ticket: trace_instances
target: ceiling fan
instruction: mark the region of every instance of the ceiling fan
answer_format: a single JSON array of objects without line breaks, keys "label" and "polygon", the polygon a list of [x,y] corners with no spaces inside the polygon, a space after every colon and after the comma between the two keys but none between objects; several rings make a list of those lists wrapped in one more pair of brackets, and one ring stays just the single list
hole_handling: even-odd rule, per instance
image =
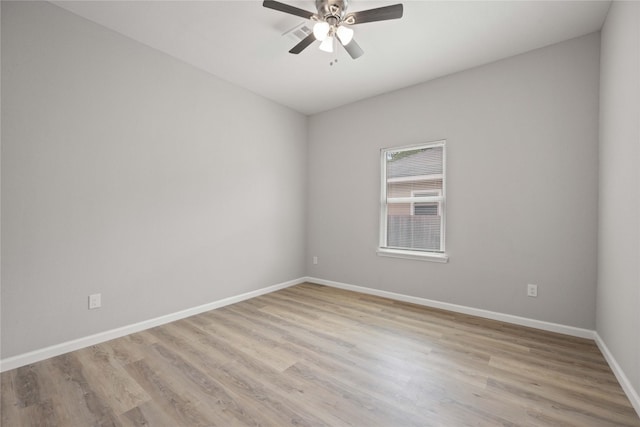
[{"label": "ceiling fan", "polygon": [[403,4],[398,4],[349,13],[346,11],[350,0],[316,0],[317,13],[311,12],[273,0],[264,0],[263,7],[302,17],[316,22],[311,33],[290,50],[289,53],[298,54],[317,40],[321,41],[320,49],[326,52],[332,53],[334,48],[334,42],[336,38],[354,60],[360,57],[364,52],[353,38],[354,31],[348,26],[364,23],[402,18],[403,12]]}]

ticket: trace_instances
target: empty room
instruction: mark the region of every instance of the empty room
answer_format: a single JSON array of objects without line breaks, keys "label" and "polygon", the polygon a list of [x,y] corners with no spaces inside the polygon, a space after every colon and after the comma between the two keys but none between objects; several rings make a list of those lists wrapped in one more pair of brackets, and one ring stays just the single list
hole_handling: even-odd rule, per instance
[{"label": "empty room", "polygon": [[4,1],[0,1],[1,82],[0,425],[5,426],[577,426],[640,426],[640,1],[431,1],[405,0],[107,1]]}]

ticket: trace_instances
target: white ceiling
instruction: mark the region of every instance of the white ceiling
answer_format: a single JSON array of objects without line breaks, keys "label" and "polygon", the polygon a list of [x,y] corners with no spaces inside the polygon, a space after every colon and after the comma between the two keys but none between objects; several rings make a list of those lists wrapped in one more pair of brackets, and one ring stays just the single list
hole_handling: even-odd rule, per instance
[{"label": "white ceiling", "polygon": [[[287,31],[305,22],[302,18],[263,8],[261,1],[234,0],[227,1],[53,1],[56,5],[182,60],[223,79],[305,114],[313,114],[355,101],[408,86],[599,30],[603,24],[610,1],[428,1],[404,0],[404,16],[399,20],[354,25],[355,38],[366,54],[353,61],[342,48],[335,55],[319,51],[317,42],[298,55],[287,53],[297,42]],[[372,1],[351,0],[348,11],[358,11],[397,3],[402,0]],[[314,1],[280,1],[314,12]]]}]

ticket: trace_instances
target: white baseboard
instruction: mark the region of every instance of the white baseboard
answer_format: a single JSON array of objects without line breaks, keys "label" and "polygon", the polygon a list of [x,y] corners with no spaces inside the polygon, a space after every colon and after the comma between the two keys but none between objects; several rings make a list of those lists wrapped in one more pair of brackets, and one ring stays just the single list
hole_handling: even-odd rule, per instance
[{"label": "white baseboard", "polygon": [[475,308],[433,300],[369,288],[337,282],[322,279],[313,277],[307,277],[305,281],[338,288],[383,297],[395,300],[451,311],[519,325],[573,336],[582,338],[595,339],[595,331],[586,329],[533,319]]},{"label": "white baseboard", "polygon": [[630,381],[598,333],[595,331],[595,342],[604,356],[625,393],[639,416],[640,416],[640,396],[637,390],[636,391]]},{"label": "white baseboard", "polygon": [[185,318],[191,316],[272,292],[305,282],[307,278],[296,279],[223,299],[148,320],[69,341],[15,356],[0,360],[0,372],[6,371],[60,355],[72,351],[77,350],[137,332]]}]

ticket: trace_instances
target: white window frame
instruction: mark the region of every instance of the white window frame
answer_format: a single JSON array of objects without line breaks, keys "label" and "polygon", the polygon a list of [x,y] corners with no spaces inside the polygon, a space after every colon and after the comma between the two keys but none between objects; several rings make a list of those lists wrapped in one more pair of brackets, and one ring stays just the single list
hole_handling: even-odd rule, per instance
[{"label": "white window frame", "polygon": [[[381,149],[381,188],[379,242],[377,254],[381,256],[448,263],[448,256],[445,250],[446,210],[446,139],[432,142],[407,146],[387,148]],[[399,197],[393,199],[393,203],[411,203],[411,213],[413,216],[413,202],[425,202],[438,203],[442,219],[440,251],[427,251],[412,249],[400,249],[387,247],[387,219],[388,209],[386,168],[387,164],[387,153],[392,152],[410,151],[419,149],[443,147],[442,168],[442,174],[405,178],[393,178],[393,182],[399,182],[419,179],[426,180],[442,179],[442,189],[426,190],[417,190],[412,192],[412,197]],[[439,192],[438,196],[431,196],[413,197],[415,193],[428,192]]]}]

